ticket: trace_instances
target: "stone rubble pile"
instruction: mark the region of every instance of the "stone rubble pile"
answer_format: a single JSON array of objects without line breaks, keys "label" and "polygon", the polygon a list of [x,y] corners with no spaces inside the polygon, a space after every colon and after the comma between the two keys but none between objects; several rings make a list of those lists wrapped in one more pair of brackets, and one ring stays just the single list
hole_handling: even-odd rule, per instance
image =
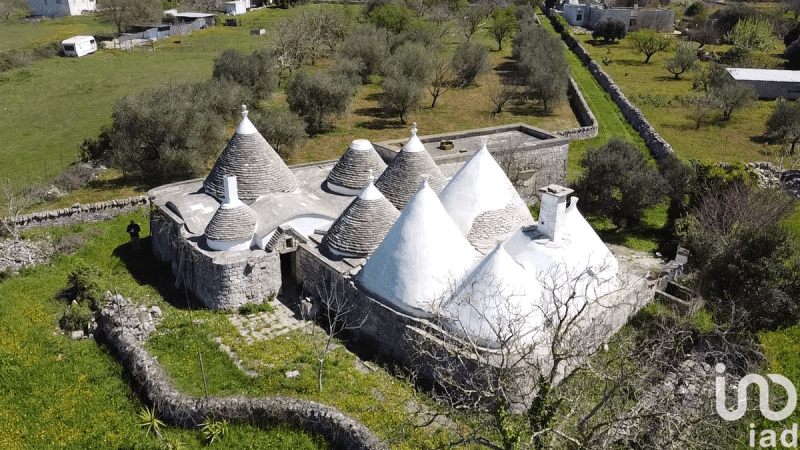
[{"label": "stone rubble pile", "polygon": [[775,189],[782,188],[789,194],[800,200],[800,170],[784,170],[770,162],[760,161],[760,162],[747,163],[747,167],[755,174],[756,180],[760,188]]},{"label": "stone rubble pile", "polygon": [[0,272],[8,270],[16,273],[23,267],[44,263],[48,261],[53,252],[52,245],[46,241],[36,241],[7,239],[0,241]]}]

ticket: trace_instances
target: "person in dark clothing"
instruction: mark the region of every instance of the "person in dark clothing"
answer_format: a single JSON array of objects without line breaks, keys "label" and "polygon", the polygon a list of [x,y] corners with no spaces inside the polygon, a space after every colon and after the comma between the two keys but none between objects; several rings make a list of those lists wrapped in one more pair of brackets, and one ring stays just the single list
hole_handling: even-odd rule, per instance
[{"label": "person in dark clothing", "polygon": [[135,251],[138,252],[140,251],[139,238],[139,234],[141,230],[139,225],[132,219],[126,230],[130,235],[132,245]]}]

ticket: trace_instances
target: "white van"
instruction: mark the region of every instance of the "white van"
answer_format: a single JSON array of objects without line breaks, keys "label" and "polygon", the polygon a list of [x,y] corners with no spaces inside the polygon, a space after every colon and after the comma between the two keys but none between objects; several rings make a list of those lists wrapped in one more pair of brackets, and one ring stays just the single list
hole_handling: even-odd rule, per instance
[{"label": "white van", "polygon": [[65,40],[61,42],[63,52],[65,56],[69,56],[80,57],[95,52],[97,49],[97,44],[95,38],[92,36],[76,36]]}]

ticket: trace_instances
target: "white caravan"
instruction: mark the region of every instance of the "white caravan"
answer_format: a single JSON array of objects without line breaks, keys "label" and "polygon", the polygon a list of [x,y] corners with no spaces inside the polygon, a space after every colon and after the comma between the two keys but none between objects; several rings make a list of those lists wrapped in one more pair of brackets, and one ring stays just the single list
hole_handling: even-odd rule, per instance
[{"label": "white caravan", "polygon": [[97,49],[97,44],[95,38],[92,36],[76,36],[65,40],[61,42],[62,50],[65,56],[69,56],[80,57],[95,52]]}]

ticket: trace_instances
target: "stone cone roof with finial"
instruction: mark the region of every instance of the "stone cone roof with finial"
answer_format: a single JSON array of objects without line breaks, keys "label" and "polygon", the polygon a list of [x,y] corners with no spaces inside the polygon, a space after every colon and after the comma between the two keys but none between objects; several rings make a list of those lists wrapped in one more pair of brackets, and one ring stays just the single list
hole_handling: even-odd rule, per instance
[{"label": "stone cone roof with finial", "polygon": [[423,181],[422,185],[409,202],[382,242],[357,275],[356,280],[360,287],[370,294],[410,312],[422,311],[428,313],[432,312],[431,304],[457,282],[478,257],[478,253],[458,230],[427,181]]},{"label": "stone cone roof with finial", "polygon": [[220,199],[224,198],[223,178],[227,176],[237,176],[239,191],[239,198],[248,203],[255,201],[260,197],[273,192],[292,192],[299,186],[293,174],[271,146],[257,130],[247,116],[248,112],[243,104],[243,119],[209,174],[202,185],[206,193]]},{"label": "stone cone roof with finial", "polygon": [[520,227],[534,224],[535,222],[528,208],[502,169],[493,158],[484,143],[481,149],[470,158],[442,191],[439,196],[443,205],[459,229],[472,245],[481,250],[490,250],[500,241],[504,240]]},{"label": "stone cone roof with finial", "polygon": [[416,122],[412,129],[412,136],[374,184],[400,211],[404,209],[411,198],[417,192],[422,175],[427,175],[430,187],[437,193],[441,191],[447,183],[446,179],[417,136]]},{"label": "stone cone roof with finial", "polygon": [[332,252],[341,256],[352,257],[367,257],[375,251],[384,239],[392,226],[400,215],[399,211],[377,190],[371,177],[366,186],[330,227],[323,241],[323,245],[327,246]]},{"label": "stone cone roof with finial", "polygon": [[375,150],[371,143],[365,139],[358,139],[353,141],[351,145],[328,174],[326,181],[329,188],[336,192],[352,195],[359,193],[367,184],[371,173],[378,177],[384,171],[387,166]]}]

